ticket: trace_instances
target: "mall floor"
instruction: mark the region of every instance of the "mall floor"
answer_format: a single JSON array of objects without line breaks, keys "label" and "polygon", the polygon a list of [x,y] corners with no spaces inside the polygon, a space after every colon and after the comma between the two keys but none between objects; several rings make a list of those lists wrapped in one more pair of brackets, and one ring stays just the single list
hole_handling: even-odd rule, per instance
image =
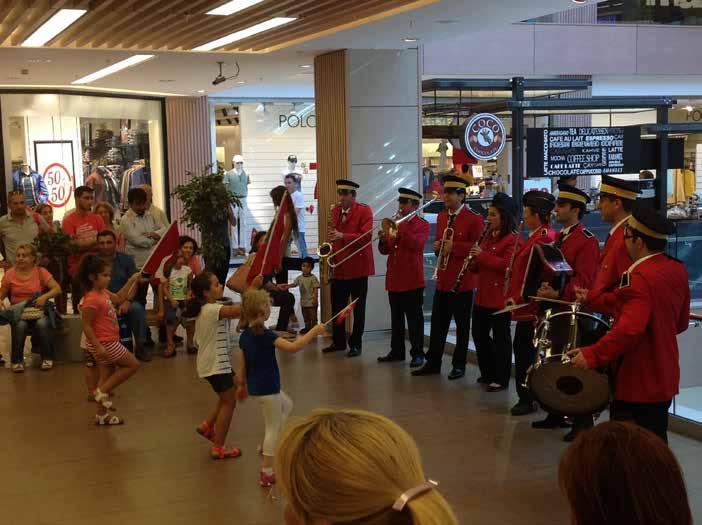
[{"label": "mall floor", "polygon": [[[281,524],[281,505],[277,493],[257,487],[258,457],[255,450],[262,437],[263,424],[258,405],[250,400],[237,406],[231,430],[231,443],[243,448],[243,458],[219,462],[209,459],[207,443],[193,431],[215,400],[210,388],[196,377],[195,358],[181,352],[171,360],[156,357],[119,391],[114,400],[127,423],[123,427],[99,428],[91,425],[95,406],[85,400],[81,365],[62,365],[47,374],[31,368],[22,375],[12,375],[8,369],[0,370],[0,412],[3,416],[0,446],[2,453],[0,494],[1,522],[14,525],[161,524],[235,523],[258,525]],[[322,341],[300,354],[280,356],[283,385],[295,402],[294,416],[305,414],[316,407],[352,407],[374,410],[395,419],[414,436],[422,452],[427,476],[439,480],[443,491],[464,524],[569,524],[568,509],[557,488],[557,462],[565,447],[561,431],[533,431],[529,424],[534,417],[516,419],[506,414],[513,398],[510,393],[487,394],[476,385],[477,370],[470,366],[465,380],[450,383],[445,377],[411,378],[404,363],[378,365],[374,359],[388,347],[386,333],[367,336],[362,358],[348,359],[343,354],[321,355]],[[695,516],[702,517],[702,444],[673,434],[670,442],[684,467]]]}]

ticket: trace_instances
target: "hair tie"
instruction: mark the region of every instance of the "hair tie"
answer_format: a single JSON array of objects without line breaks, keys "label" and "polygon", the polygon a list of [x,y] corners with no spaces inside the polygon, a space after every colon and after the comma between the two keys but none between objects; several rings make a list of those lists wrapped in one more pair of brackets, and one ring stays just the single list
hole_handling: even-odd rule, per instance
[{"label": "hair tie", "polygon": [[416,497],[437,487],[439,483],[433,480],[428,480],[406,491],[397,498],[393,504],[392,509],[399,512],[403,510],[407,503]]}]

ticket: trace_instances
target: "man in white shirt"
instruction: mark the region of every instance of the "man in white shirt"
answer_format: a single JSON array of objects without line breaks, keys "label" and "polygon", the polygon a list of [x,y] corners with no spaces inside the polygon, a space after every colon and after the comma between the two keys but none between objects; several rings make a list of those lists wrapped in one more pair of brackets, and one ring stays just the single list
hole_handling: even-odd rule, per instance
[{"label": "man in white shirt", "polygon": [[298,229],[299,233],[296,242],[298,247],[299,255],[302,259],[308,257],[308,253],[305,238],[305,222],[304,213],[305,209],[304,195],[296,188],[295,174],[289,174],[285,176],[285,185],[291,196],[292,203],[295,208],[298,220]]},{"label": "man in white shirt", "polygon": [[151,187],[147,183],[137,186],[146,192],[147,196],[147,207],[146,212],[149,213],[155,217],[160,225],[164,228],[167,228],[170,224],[170,223],[165,212],[153,204],[153,192]]}]

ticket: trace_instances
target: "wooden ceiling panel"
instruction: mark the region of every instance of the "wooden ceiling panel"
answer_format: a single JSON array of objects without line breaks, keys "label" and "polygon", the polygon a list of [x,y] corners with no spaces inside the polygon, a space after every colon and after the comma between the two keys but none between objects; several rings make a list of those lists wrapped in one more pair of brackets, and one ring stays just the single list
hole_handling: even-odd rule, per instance
[{"label": "wooden ceiling panel", "polygon": [[434,3],[440,0],[266,0],[250,8],[226,17],[207,15],[208,11],[225,4],[225,0],[0,0],[0,47],[17,46],[61,8],[86,8],[89,12],[46,45],[52,48],[81,48],[126,49],[137,51],[181,50],[185,51],[276,17],[289,16],[297,19],[289,24],[254,36],[213,52],[267,52],[273,49],[281,49],[297,43],[361,25],[402,12]]}]

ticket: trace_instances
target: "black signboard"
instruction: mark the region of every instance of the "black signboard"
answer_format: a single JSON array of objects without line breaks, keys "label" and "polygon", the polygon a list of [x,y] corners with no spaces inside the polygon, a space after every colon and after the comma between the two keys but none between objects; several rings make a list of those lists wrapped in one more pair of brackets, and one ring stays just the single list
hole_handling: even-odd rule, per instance
[{"label": "black signboard", "polygon": [[541,128],[527,130],[527,174],[528,178],[543,177],[558,177],[600,175],[611,175],[639,172],[641,148],[640,126],[626,127]]}]

